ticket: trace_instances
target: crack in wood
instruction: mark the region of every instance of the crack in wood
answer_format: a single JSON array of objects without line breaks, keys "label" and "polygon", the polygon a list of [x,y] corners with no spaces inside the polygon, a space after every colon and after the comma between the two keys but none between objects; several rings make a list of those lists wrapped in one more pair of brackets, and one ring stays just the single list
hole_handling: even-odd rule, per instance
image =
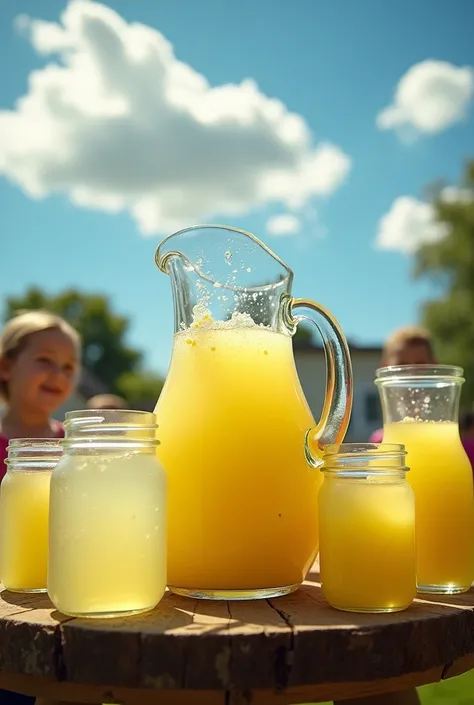
[{"label": "crack in wood", "polygon": [[276,687],[278,691],[284,691],[288,685],[293,663],[295,640],[295,629],[290,616],[281,609],[275,606],[269,598],[266,601],[270,608],[275,611],[288,627],[290,631],[289,636],[290,634],[289,649],[284,646],[279,646],[276,650],[276,655],[274,665],[274,671]]},{"label": "crack in wood", "polygon": [[63,629],[64,624],[71,622],[76,618],[73,617],[67,617],[59,623],[57,628],[54,633],[54,647],[53,652],[54,664],[57,680],[62,681],[67,681],[67,670],[64,658],[64,652],[63,648],[65,640]]}]

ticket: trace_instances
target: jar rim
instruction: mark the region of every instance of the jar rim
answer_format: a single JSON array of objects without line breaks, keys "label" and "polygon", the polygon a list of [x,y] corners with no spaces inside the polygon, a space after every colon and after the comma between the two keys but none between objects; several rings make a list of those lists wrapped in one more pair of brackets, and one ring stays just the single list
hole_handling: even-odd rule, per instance
[{"label": "jar rim", "polygon": [[382,384],[386,382],[410,380],[416,379],[418,382],[423,379],[427,380],[438,379],[450,380],[460,384],[464,382],[464,369],[460,366],[440,364],[422,364],[420,365],[408,365],[386,366],[377,369],[375,383]]},{"label": "jar rim", "polygon": [[8,440],[8,444],[7,448],[19,448],[32,446],[33,447],[39,446],[48,447],[60,447],[60,443],[63,438],[40,438],[37,437],[33,438],[12,438]]},{"label": "jar rim", "polygon": [[97,409],[67,411],[64,424],[65,436],[63,443],[67,446],[87,439],[94,442],[114,440],[118,443],[143,442],[154,443],[158,426],[155,413],[151,412],[138,410]]},{"label": "jar rim", "polygon": [[360,478],[389,476],[404,479],[409,468],[405,463],[407,453],[404,444],[386,443],[352,443],[332,444],[324,445],[321,471],[325,474],[354,479]]},{"label": "jar rim", "polygon": [[62,439],[58,438],[54,439],[50,438],[14,438],[9,440],[7,448],[7,457],[4,462],[7,466],[20,465],[28,466],[31,469],[44,469],[44,464],[49,464],[54,465],[61,459],[63,452]]},{"label": "jar rim", "polygon": [[101,423],[116,423],[120,421],[125,422],[130,425],[137,425],[141,427],[157,427],[156,416],[153,412],[139,410],[117,409],[84,409],[66,412],[64,425],[92,422]]},{"label": "jar rim", "polygon": [[354,457],[358,454],[368,455],[384,455],[385,457],[394,455],[398,456],[402,455],[406,456],[406,450],[404,444],[387,443],[355,442],[353,443],[328,444],[323,447],[323,456],[332,456]]}]

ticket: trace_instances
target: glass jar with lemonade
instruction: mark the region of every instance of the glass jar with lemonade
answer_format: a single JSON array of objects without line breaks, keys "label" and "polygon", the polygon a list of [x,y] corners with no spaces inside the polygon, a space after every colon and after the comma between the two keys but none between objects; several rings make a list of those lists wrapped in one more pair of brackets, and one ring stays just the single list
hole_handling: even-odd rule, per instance
[{"label": "glass jar with lemonade", "polygon": [[68,412],[65,423],[64,456],[54,471],[51,480],[49,568],[48,573],[48,594],[58,610],[69,615],[83,617],[114,617],[144,612],[155,607],[163,595],[166,587],[166,479],[164,471],[156,456],[156,422],[154,414],[138,411],[91,410]]},{"label": "glass jar with lemonade", "polygon": [[411,469],[408,479],[415,493],[416,511],[417,571],[418,591],[428,593],[447,594],[467,591],[474,579],[474,504],[472,468],[460,439],[458,423],[458,411],[461,388],[464,381],[462,368],[444,365],[418,365],[380,368],[377,372],[376,382],[381,397],[384,422],[384,442],[404,444],[408,453],[407,462]]},{"label": "glass jar with lemonade", "polygon": [[413,492],[406,480],[405,451],[403,445],[387,444],[344,444],[325,446],[323,471],[324,481],[319,493],[320,566],[323,595],[331,605],[340,610],[364,612],[391,612],[403,610],[410,605],[416,593],[415,530],[415,509]]},{"label": "glass jar with lemonade", "polygon": [[48,545],[48,522],[51,472],[60,460],[63,451],[59,442],[49,439],[11,439],[8,446],[7,471],[0,488],[0,578],[5,588],[13,591],[26,592],[46,592],[47,580]]}]

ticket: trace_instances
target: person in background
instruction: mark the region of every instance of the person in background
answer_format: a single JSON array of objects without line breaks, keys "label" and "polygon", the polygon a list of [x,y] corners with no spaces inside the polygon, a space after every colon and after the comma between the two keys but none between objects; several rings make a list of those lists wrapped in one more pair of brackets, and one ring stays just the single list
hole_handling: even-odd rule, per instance
[{"label": "person in background", "polygon": [[[64,436],[63,426],[52,418],[55,410],[63,404],[73,391],[79,371],[81,346],[79,334],[63,319],[46,311],[25,311],[8,321],[0,336],[0,395],[5,405],[0,420],[0,482],[6,471],[5,462],[9,438],[55,438]],[[0,705],[33,705],[36,699],[0,689]]]},{"label": "person in background", "polygon": [[460,433],[462,442],[467,455],[471,463],[474,472],[474,411],[470,412],[465,412],[460,415]]},{"label": "person in background", "polygon": [[87,409],[115,409],[119,410],[127,408],[127,404],[124,398],[111,394],[101,394],[92,397],[88,400],[87,405]]},{"label": "person in background", "polygon": [[[389,336],[385,343],[382,354],[381,367],[389,366],[412,365],[436,364],[437,360],[434,351],[430,335],[425,329],[417,326],[407,326],[397,330]],[[369,442],[376,443],[381,443],[383,439],[383,429],[379,429],[370,436]]]}]

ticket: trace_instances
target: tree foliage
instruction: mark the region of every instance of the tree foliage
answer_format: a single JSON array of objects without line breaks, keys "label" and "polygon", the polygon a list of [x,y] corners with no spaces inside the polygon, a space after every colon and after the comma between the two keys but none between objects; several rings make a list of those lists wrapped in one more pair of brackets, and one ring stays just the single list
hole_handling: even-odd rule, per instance
[{"label": "tree foliage", "polygon": [[[21,309],[46,309],[63,317],[80,333],[83,343],[83,365],[95,378],[99,380],[113,393],[121,394],[129,401],[148,398],[162,386],[162,379],[154,374],[141,372],[142,353],[127,344],[126,339],[129,327],[129,319],[114,312],[107,297],[95,294],[85,294],[73,289],[51,296],[37,288],[32,287],[22,296],[8,298],[5,305],[4,320],[8,319]],[[147,384],[151,390],[146,394]]]},{"label": "tree foliage", "polygon": [[434,282],[439,293],[438,297],[425,303],[422,312],[423,322],[432,334],[440,361],[449,364],[457,364],[464,368],[466,379],[463,400],[465,405],[471,405],[474,401],[474,161],[470,161],[466,167],[458,190],[450,190],[448,199],[444,189],[439,185],[432,197],[437,220],[446,226],[446,236],[438,242],[423,245],[415,254],[415,277],[427,277]]},{"label": "tree foliage", "polygon": [[155,402],[158,398],[163,387],[164,381],[161,377],[151,372],[133,371],[123,373],[119,378],[117,382],[118,393],[126,399],[139,404],[149,401]]}]

